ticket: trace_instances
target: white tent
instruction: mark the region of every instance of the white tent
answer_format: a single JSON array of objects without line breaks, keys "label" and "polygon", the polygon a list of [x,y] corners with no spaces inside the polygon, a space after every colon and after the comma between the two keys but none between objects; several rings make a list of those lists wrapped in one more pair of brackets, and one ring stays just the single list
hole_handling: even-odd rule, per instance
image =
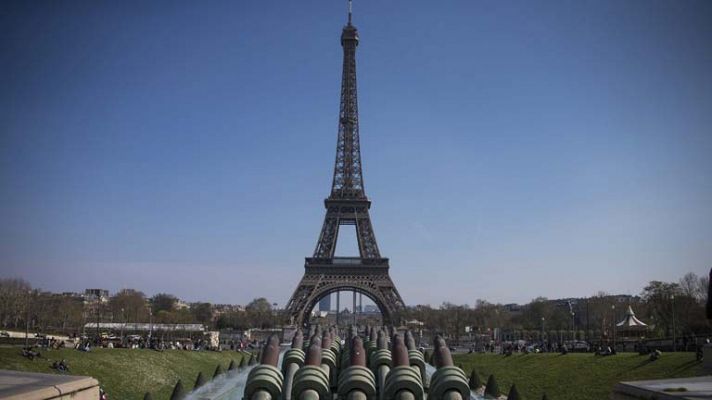
[{"label": "white tent", "polygon": [[629,305],[624,318],[622,321],[616,324],[616,329],[621,331],[630,333],[644,331],[648,328],[647,324],[638,319],[633,311],[631,306]]}]

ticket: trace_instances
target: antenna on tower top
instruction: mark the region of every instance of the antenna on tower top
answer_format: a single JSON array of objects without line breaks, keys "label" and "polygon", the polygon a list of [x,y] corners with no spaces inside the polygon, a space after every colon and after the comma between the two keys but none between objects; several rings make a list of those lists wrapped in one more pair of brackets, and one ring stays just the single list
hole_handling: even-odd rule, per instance
[{"label": "antenna on tower top", "polygon": [[348,25],[351,25],[352,17],[352,0],[348,0]]}]

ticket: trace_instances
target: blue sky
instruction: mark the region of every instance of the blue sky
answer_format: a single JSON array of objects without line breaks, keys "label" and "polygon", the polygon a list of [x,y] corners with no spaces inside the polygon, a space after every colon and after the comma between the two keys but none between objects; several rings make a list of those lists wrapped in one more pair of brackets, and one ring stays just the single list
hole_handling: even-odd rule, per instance
[{"label": "blue sky", "polygon": [[[551,298],[590,295],[598,291],[637,294],[648,280],[676,280],[688,271],[703,274],[712,266],[712,3],[705,1],[355,1],[354,21],[362,37],[357,56],[364,179],[381,253],[391,259],[391,273],[407,304],[473,303],[478,297],[497,302],[525,302],[540,294]],[[262,295],[284,306],[303,272],[303,258],[313,252],[324,214],[322,199],[329,194],[335,149],[341,64],[340,32],[345,20],[345,2],[337,1],[3,2],[0,8],[0,268],[3,277],[21,277],[42,288],[56,291],[132,287],[149,293],[170,292],[189,300],[242,303]]]}]

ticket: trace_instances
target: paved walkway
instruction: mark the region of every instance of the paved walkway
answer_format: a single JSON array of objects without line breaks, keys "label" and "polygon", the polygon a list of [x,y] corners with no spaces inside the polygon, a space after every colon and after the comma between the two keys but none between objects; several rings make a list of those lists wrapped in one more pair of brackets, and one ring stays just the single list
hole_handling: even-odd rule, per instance
[{"label": "paved walkway", "polygon": [[712,399],[712,376],[674,379],[667,379],[643,381],[622,382],[616,385],[611,396],[611,400],[649,399],[664,400],[703,400]]}]

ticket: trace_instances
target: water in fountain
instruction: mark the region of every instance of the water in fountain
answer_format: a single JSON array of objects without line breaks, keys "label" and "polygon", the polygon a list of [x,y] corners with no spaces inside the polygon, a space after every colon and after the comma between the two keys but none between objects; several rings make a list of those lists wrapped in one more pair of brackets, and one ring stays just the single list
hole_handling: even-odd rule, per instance
[{"label": "water in fountain", "polygon": [[[241,370],[235,370],[229,371],[214,379],[202,387],[190,393],[185,400],[242,400],[245,386],[247,378],[254,365]],[[282,363],[282,359],[287,348],[281,348],[278,365],[279,367]]]},{"label": "water in fountain", "polygon": [[[229,371],[218,377],[197,390],[190,393],[185,400],[242,400],[246,381],[250,371],[255,366],[250,366],[244,369]],[[426,373],[430,378],[437,369],[433,366],[426,363]],[[288,347],[283,347],[280,353],[278,366],[281,366],[283,357]],[[474,392],[471,392],[470,400],[483,400],[484,398],[476,395]]]}]

